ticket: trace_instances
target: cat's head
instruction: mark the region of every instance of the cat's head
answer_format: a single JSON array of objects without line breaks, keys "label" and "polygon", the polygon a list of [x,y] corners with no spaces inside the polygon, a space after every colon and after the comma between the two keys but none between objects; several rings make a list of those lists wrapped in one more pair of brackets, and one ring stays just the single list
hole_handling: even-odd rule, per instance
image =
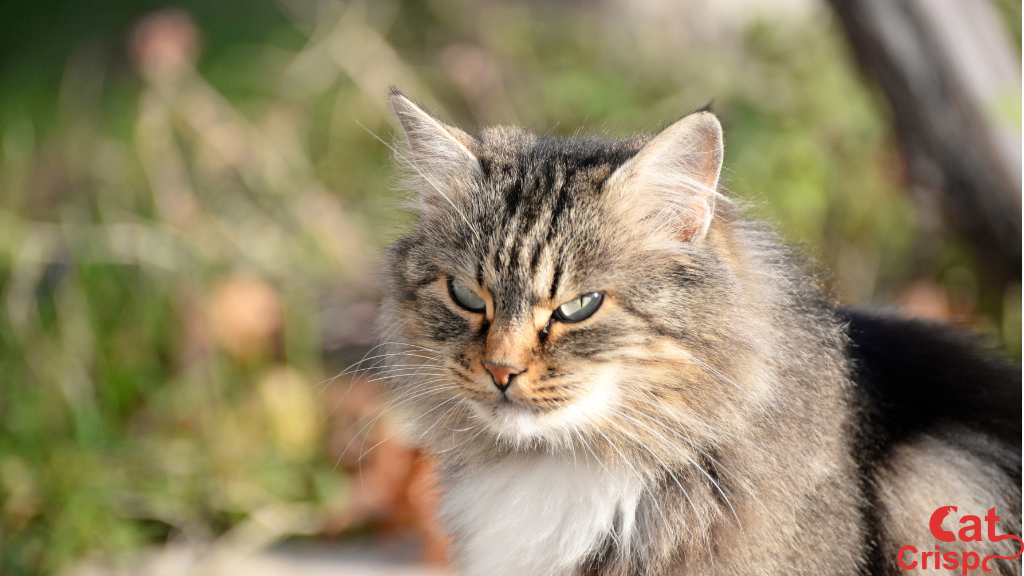
[{"label": "cat's head", "polygon": [[415,179],[418,219],[411,232],[393,245],[386,265],[383,334],[393,356],[384,380],[424,441],[439,446],[469,441],[516,450],[587,444],[616,450],[645,436],[650,446],[679,442],[680,433],[702,437],[740,417],[762,391],[738,387],[753,347],[743,336],[750,327],[751,302],[741,303],[740,259],[730,238],[731,210],[717,188],[723,157],[722,130],[714,113],[704,110],[688,115],[654,136],[615,141],[586,138],[560,139],[537,136],[515,128],[490,128],[475,137],[437,120],[396,91],[390,99],[408,145],[405,160]]}]

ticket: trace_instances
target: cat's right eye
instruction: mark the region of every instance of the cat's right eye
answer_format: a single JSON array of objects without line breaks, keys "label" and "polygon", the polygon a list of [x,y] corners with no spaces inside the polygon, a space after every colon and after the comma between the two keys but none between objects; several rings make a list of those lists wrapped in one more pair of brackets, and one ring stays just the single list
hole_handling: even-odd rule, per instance
[{"label": "cat's right eye", "polygon": [[448,284],[449,295],[456,304],[468,311],[476,313],[483,313],[486,309],[486,303],[481,297],[467,287],[457,282],[453,279],[449,277]]},{"label": "cat's right eye", "polygon": [[583,294],[563,304],[555,310],[552,317],[563,323],[575,323],[586,319],[593,315],[601,305],[603,298],[601,293],[595,292],[593,293]]}]

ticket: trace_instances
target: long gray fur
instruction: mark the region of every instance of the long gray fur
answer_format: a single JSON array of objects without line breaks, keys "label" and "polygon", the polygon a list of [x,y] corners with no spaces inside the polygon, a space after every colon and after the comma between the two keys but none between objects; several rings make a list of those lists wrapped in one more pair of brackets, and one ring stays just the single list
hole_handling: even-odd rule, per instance
[{"label": "long gray fur", "polygon": [[[1000,533],[1020,534],[1020,371],[991,359],[967,338],[944,328],[837,309],[770,227],[747,220],[717,189],[722,134],[712,113],[700,110],[657,135],[617,140],[544,138],[513,127],[488,128],[476,137],[441,123],[395,90],[390,98],[409,145],[401,155],[418,197],[419,220],[390,250],[384,267],[385,293],[381,325],[392,364],[405,375],[384,380],[413,437],[438,459],[446,518],[464,574],[640,575],[697,574],[898,574],[897,549],[908,543],[930,552],[935,543],[926,525],[938,506],[958,503],[960,515],[1000,510]],[[594,317],[574,325],[546,320],[556,306],[584,293],[602,293],[606,299]],[[452,301],[445,287],[450,280],[471,288],[489,303],[485,314],[470,313]],[[506,392],[496,388],[483,363],[500,361],[523,370]],[[970,367],[966,381],[944,382],[945,369],[927,360],[939,348],[946,363]],[[965,407],[922,414],[914,400],[941,394]],[[967,547],[981,554],[1017,552],[1005,543],[978,542]],[[1003,573],[1020,574],[1019,560],[998,565]],[[989,416],[1001,424],[995,428],[982,424]]]}]

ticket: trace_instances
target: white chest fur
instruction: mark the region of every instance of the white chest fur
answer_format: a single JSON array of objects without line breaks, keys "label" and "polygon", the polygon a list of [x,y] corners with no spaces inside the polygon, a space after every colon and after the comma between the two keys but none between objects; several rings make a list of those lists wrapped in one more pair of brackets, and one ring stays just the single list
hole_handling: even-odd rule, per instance
[{"label": "white chest fur", "polygon": [[546,455],[515,459],[465,473],[453,479],[446,491],[442,508],[450,528],[458,538],[459,559],[464,576],[556,576],[565,574],[596,549],[613,530],[617,512],[619,516],[617,534],[620,546],[628,546],[641,487],[634,474],[610,472],[598,464]]}]

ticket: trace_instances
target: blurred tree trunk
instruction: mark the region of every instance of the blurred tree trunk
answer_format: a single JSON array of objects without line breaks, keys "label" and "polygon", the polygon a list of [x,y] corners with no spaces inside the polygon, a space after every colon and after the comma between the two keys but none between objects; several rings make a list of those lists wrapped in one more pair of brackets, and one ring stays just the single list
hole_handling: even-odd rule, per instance
[{"label": "blurred tree trunk", "polygon": [[890,103],[911,180],[927,190],[941,192],[948,221],[971,241],[996,282],[1001,285],[1021,279],[1021,137],[1014,121],[998,120],[998,104],[1020,106],[1021,66],[993,6],[986,0],[830,0],[865,73],[877,81]]}]

